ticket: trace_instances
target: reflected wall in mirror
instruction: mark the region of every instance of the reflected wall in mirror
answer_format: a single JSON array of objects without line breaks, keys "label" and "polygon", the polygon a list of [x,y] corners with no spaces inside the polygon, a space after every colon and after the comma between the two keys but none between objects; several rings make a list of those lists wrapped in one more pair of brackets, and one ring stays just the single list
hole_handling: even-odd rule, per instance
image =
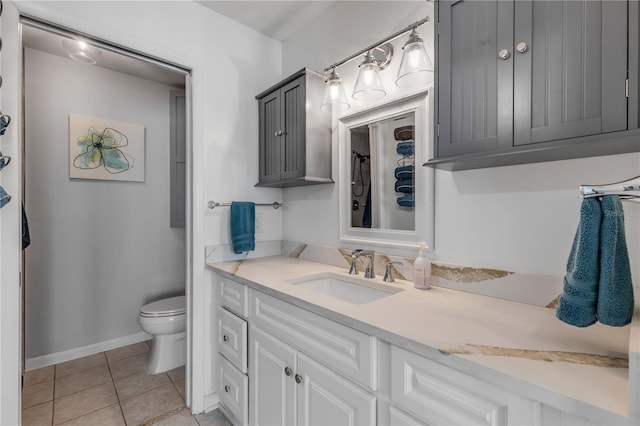
[{"label": "reflected wall in mirror", "polygon": [[414,193],[415,181],[414,177],[415,161],[415,121],[414,112],[409,112],[349,129],[351,146],[351,186],[352,206],[351,227],[405,230],[415,231],[415,197]]},{"label": "reflected wall in mirror", "polygon": [[434,173],[432,169],[420,166],[431,156],[431,102],[427,91],[394,100],[368,110],[358,112],[339,118],[339,160],[341,177],[340,182],[340,237],[343,242],[398,247],[416,247],[420,241],[425,241],[433,250],[434,196]]}]

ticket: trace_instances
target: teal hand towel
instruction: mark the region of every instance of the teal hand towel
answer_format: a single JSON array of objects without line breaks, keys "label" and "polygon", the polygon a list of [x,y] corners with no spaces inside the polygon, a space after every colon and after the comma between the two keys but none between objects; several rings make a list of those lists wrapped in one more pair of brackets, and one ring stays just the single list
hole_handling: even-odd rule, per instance
[{"label": "teal hand towel", "polygon": [[232,244],[234,253],[240,254],[246,251],[250,251],[255,249],[255,203],[251,202],[234,202],[231,203],[230,220],[230,227]]},{"label": "teal hand towel", "polygon": [[588,198],[583,200],[580,212],[580,221],[575,235],[567,264],[563,292],[559,300],[556,317],[566,323],[579,327],[586,327],[595,323],[597,319],[598,287],[600,276],[599,260],[600,246],[600,230],[602,215],[601,203],[595,198]]},{"label": "teal hand towel", "polygon": [[633,287],[624,227],[624,213],[621,201],[618,196],[604,196],[601,203],[603,215],[600,236],[600,272],[597,311],[598,320],[604,324],[612,326],[623,326],[629,324],[633,315],[634,303]]}]

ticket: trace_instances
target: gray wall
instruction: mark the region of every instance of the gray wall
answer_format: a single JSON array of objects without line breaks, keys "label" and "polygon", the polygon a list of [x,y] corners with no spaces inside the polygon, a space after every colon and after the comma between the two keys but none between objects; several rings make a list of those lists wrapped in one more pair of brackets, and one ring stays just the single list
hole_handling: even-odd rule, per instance
[{"label": "gray wall", "polygon": [[[25,57],[25,86],[26,206],[33,244],[26,250],[26,359],[33,358],[138,333],[137,314],[141,305],[155,299],[184,292],[185,251],[184,230],[169,228],[169,87],[157,83],[69,60],[26,48]],[[142,124],[146,130],[146,183],[70,180],[68,169],[68,113],[77,113]]]}]

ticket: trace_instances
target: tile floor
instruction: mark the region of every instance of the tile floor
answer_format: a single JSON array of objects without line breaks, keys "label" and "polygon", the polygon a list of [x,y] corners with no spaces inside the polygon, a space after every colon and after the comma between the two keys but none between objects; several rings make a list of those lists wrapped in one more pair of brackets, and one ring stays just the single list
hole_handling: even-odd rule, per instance
[{"label": "tile floor", "polygon": [[109,425],[228,426],[232,425],[219,410],[204,414],[192,416],[184,401],[185,378],[184,367],[156,375],[146,374],[145,367],[149,354],[151,341],[135,344],[25,373],[22,394],[22,426],[67,425],[105,426]]}]

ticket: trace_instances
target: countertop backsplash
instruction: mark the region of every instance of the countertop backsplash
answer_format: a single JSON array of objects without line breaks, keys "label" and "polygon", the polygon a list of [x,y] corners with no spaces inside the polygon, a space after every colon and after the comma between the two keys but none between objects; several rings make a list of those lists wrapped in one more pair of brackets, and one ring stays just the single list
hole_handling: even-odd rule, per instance
[{"label": "countertop backsplash", "polygon": [[[432,285],[539,306],[555,309],[558,298],[562,292],[563,278],[559,276],[527,273],[465,265],[459,265],[433,261],[432,266]],[[212,263],[281,255],[346,268],[350,266],[350,249],[315,245],[290,241],[256,241],[256,250],[238,255],[233,253],[229,245],[206,246],[205,251],[206,263]],[[393,266],[393,277],[398,280],[413,281],[413,259],[376,252],[374,268],[378,276],[384,274],[385,264],[390,261],[402,263]],[[363,258],[357,260],[358,271],[361,275],[364,270]]]}]

